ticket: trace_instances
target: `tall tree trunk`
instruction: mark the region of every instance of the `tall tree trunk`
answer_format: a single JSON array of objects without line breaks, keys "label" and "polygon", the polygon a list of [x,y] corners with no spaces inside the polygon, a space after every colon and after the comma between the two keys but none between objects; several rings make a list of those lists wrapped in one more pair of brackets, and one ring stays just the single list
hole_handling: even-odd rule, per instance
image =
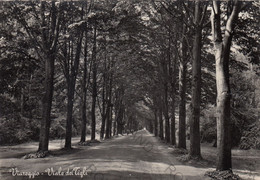
[{"label": "tall tree trunk", "polygon": [[164,88],[164,109],[165,125],[165,139],[168,144],[170,141],[170,131],[169,116],[169,112],[168,97],[168,89],[167,82],[164,86],[165,90]]},{"label": "tall tree trunk", "polygon": [[107,106],[107,109],[106,109],[107,98],[106,100],[107,95],[105,98],[105,91],[108,91],[104,89],[108,89],[106,87],[106,81],[107,79],[104,74],[105,74],[104,72],[103,77],[103,82],[102,97],[102,112],[101,117],[102,119],[101,124],[100,135],[100,139],[103,139],[104,137],[105,126],[106,120],[106,118],[108,122],[107,113],[106,114],[108,108],[108,104]]},{"label": "tall tree trunk", "polygon": [[100,135],[100,136],[101,141],[104,137],[105,127],[106,119],[108,121],[107,115],[106,112],[105,106],[101,105],[103,106],[102,111],[103,111],[102,114],[103,112],[101,124]]},{"label": "tall tree trunk", "polygon": [[168,86],[169,75],[168,68],[168,64],[166,64],[170,62],[169,52],[169,48],[167,52],[168,57],[164,59],[162,59],[161,64],[163,72],[162,71],[163,77],[163,86],[164,90],[163,95],[163,112],[165,120],[165,139],[168,144],[170,141],[170,130],[169,113],[169,104],[168,95],[169,91]]},{"label": "tall tree trunk", "polygon": [[[112,135],[112,123],[113,117],[112,119],[113,115],[113,106],[111,105],[110,109],[110,113],[109,116],[110,114],[109,128],[109,137],[111,137]],[[113,136],[115,134],[115,127],[116,127],[114,124],[114,129]]]},{"label": "tall tree trunk", "polygon": [[66,126],[66,130],[65,147],[66,149],[70,149],[71,147],[72,128],[73,111],[73,105],[74,93],[72,87],[73,89],[73,82],[70,81],[68,84],[68,89],[67,96],[68,100],[67,105],[67,111]]},{"label": "tall tree trunk", "polygon": [[154,134],[157,138],[158,134],[158,115],[157,114],[158,112],[156,108],[154,110]]},{"label": "tall tree trunk", "polygon": [[[109,121],[109,116],[108,118],[109,112],[109,98],[108,100],[109,93],[109,89],[108,85],[109,79],[108,74],[107,72],[110,67],[110,61],[107,66],[107,56],[106,47],[105,48],[105,57],[104,64],[103,81],[102,98],[102,120],[100,134],[100,139],[103,139],[104,137],[105,131],[105,127],[106,121]],[[106,46],[106,44],[104,45]]]},{"label": "tall tree trunk", "polygon": [[122,136],[123,132],[123,107],[119,107],[119,110],[117,118],[117,128],[118,134],[121,134]]},{"label": "tall tree trunk", "polygon": [[164,138],[164,132],[163,123],[163,119],[162,108],[160,104],[159,111],[159,124],[160,128],[159,131],[160,129],[160,134],[159,135],[162,141]]},{"label": "tall tree trunk", "polygon": [[217,167],[216,169],[221,171],[224,170],[228,170],[232,168],[231,153],[231,141],[230,122],[231,124],[230,115],[230,106],[231,94],[229,80],[229,63],[230,49],[231,45],[234,26],[240,10],[240,2],[235,0],[231,8],[231,3],[229,0],[227,9],[232,11],[228,12],[228,15],[226,23],[224,37],[222,40],[221,23],[221,17],[220,4],[221,2],[217,1],[213,1],[212,13],[211,20],[214,48],[215,48],[216,76],[217,92],[217,146],[218,150]]},{"label": "tall tree trunk", "polygon": [[[113,122],[113,136],[117,135],[118,134],[116,129],[117,125],[117,123],[115,119]],[[111,123],[112,123],[112,122],[111,121]]]},{"label": "tall tree trunk", "polygon": [[[72,128],[73,116],[73,107],[76,82],[78,72],[79,64],[80,57],[82,44],[83,33],[82,30],[79,34],[78,40],[76,46],[76,52],[74,60],[74,62],[71,62],[71,73],[67,75],[67,102],[68,100],[67,107],[67,114],[66,129],[65,148],[67,149],[71,149]],[[71,56],[72,58],[73,56],[73,44],[72,46]],[[71,57],[71,61],[73,61],[73,60]],[[70,65],[66,66],[69,67],[69,66]]]},{"label": "tall tree trunk", "polygon": [[192,71],[192,90],[191,111],[191,116],[189,120],[190,126],[190,150],[189,155],[193,157],[197,157],[201,158],[200,137],[200,114],[201,92],[201,50],[202,32],[202,28],[200,23],[202,15],[202,10],[201,6],[200,1],[196,2],[195,3],[195,32],[193,46],[193,50]]},{"label": "tall tree trunk", "polygon": [[108,116],[107,114],[106,128],[105,137],[106,139],[110,138],[110,132],[111,130],[110,123],[111,125],[110,121],[112,121],[111,116],[110,117],[111,110],[109,109],[113,108],[109,105],[107,106],[107,110]]},{"label": "tall tree trunk", "polygon": [[50,57],[45,60],[45,93],[42,100],[42,106],[43,108],[41,125],[39,141],[39,146],[38,151],[48,151],[49,137],[49,133],[51,118],[51,111],[53,94],[53,90],[54,70],[54,62],[55,60],[54,55],[50,55]]},{"label": "tall tree trunk", "polygon": [[173,60],[173,69],[171,74],[172,78],[171,87],[172,92],[171,95],[172,98],[171,109],[172,114],[171,119],[171,143],[172,145],[176,145],[176,137],[175,133],[176,135],[175,122],[175,110],[176,106],[175,105],[176,89],[176,70],[177,72],[176,66],[176,62],[177,61]]},{"label": "tall tree trunk", "polygon": [[123,120],[124,116],[124,110],[125,106],[124,108],[123,97],[125,92],[123,91],[125,91],[123,85],[122,85],[117,89],[116,94],[116,98],[115,111],[117,126],[117,133],[119,134],[123,134],[123,128],[124,124]]},{"label": "tall tree trunk", "polygon": [[[188,59],[187,52],[187,45],[185,37],[183,35],[182,39],[181,50],[181,55],[179,67],[179,94],[180,98],[179,109],[179,132],[178,147],[186,149],[186,83],[187,65],[187,57]],[[183,27],[183,33],[186,33],[186,28],[184,24]]]},{"label": "tall tree trunk", "polygon": [[[108,94],[108,100],[107,111],[108,115],[107,113],[106,129],[106,139],[111,137],[112,131],[112,107],[113,109],[112,102],[112,91],[113,79],[113,75],[111,71],[108,79],[109,83],[108,88],[109,93]],[[113,61],[112,63],[109,59],[109,64],[110,64],[109,68],[111,69],[113,66]],[[115,135],[115,133],[112,134]]]},{"label": "tall tree trunk", "polygon": [[91,140],[94,140],[95,138],[96,122],[96,117],[95,113],[96,107],[97,88],[97,70],[96,53],[96,45],[97,23],[96,25],[97,21],[96,23],[95,21],[94,34],[93,50],[92,55],[93,67],[92,71],[93,75],[93,79],[92,96],[92,104],[91,115],[92,119],[91,130]]},{"label": "tall tree trunk", "polygon": [[171,35],[170,33],[169,44],[169,59],[168,57],[169,65],[169,74],[171,82],[171,100],[172,98],[171,105],[171,125],[170,129],[171,127],[170,133],[171,131],[171,144],[174,145],[176,144],[176,139],[175,118],[175,111],[176,107],[175,107],[176,89],[176,77],[177,79],[176,72],[177,71],[176,62],[177,53],[175,50],[175,54],[174,58],[171,58],[171,54],[173,54],[171,48],[171,44],[172,40]]},{"label": "tall tree trunk", "polygon": [[[48,41],[46,37],[47,32],[46,28],[42,28],[42,34],[43,46],[41,50],[42,50],[46,59],[45,60],[45,80],[44,84],[45,92],[42,101],[42,118],[40,131],[39,144],[38,151],[48,151],[49,137],[49,133],[51,118],[51,111],[53,95],[53,91],[54,87],[53,86],[55,65],[54,64],[56,56],[55,56],[57,48],[57,44],[60,30],[59,28],[60,24],[60,12],[59,14],[55,5],[55,3],[53,0],[51,9],[52,13],[51,20],[51,31],[52,37]],[[42,22],[41,26],[46,27],[45,16],[44,14],[45,10],[45,2],[41,2],[41,16]]]},{"label": "tall tree trunk", "polygon": [[83,71],[82,88],[82,95],[81,110],[82,114],[81,119],[82,119],[81,130],[81,138],[80,142],[85,142],[86,138],[86,125],[87,121],[86,108],[87,90],[86,84],[87,72],[87,59],[88,51],[87,44],[88,46],[87,35],[87,31],[85,31],[85,35],[86,41],[85,39],[84,56],[84,64]]}]

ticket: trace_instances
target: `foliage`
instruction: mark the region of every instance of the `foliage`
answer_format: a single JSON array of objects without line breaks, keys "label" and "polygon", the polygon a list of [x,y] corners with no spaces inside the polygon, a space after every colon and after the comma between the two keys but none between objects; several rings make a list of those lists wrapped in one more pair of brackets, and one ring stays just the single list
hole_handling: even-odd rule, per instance
[{"label": "foliage", "polygon": [[241,179],[238,175],[234,174],[233,173],[231,170],[227,170],[225,171],[215,171],[209,172],[209,171],[205,173],[205,176],[211,177],[212,179],[217,180],[241,180]]},{"label": "foliage", "polygon": [[216,125],[215,110],[215,106],[213,105],[209,105],[204,109],[202,110],[201,115],[202,115],[201,118],[201,142],[216,143],[217,135]]},{"label": "foliage", "polygon": [[21,117],[18,115],[11,115],[0,118],[0,143],[1,145],[6,144],[15,144],[24,142],[32,140],[38,140],[39,132],[39,122],[35,121],[33,121],[27,118]]},{"label": "foliage", "polygon": [[259,123],[254,123],[252,124],[244,130],[241,138],[239,148],[242,149],[247,150],[252,148],[260,150],[260,127]]}]

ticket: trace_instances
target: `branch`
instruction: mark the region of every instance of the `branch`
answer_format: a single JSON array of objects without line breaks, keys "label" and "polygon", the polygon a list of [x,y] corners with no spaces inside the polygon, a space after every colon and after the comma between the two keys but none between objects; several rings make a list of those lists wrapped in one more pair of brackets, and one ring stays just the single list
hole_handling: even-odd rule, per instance
[{"label": "branch", "polygon": [[220,21],[220,2],[216,0],[213,0],[212,11],[211,18],[212,34],[213,38],[215,42],[222,42],[221,26]]},{"label": "branch", "polygon": [[244,3],[242,7],[241,5],[239,12],[240,12],[247,8],[251,3],[252,2],[245,2],[245,5]]},{"label": "branch", "polygon": [[[240,7],[240,2],[237,0],[234,3],[232,12],[230,16],[227,21],[226,26],[225,32],[225,36],[229,35],[233,33],[234,26],[234,22],[237,18],[239,13]],[[226,34],[227,33],[229,34]]]},{"label": "branch", "polygon": [[60,10],[61,12],[60,7],[60,2],[59,4],[57,20],[55,27],[54,34],[54,39],[52,43],[50,48],[51,52],[56,51],[56,48],[58,40],[59,35],[60,21],[61,17],[60,17],[61,15]]},{"label": "branch", "polygon": [[207,10],[207,9],[209,2],[206,2],[206,5],[204,5],[203,10],[202,16],[200,21],[199,26],[202,26],[203,28],[203,22],[205,18]]},{"label": "branch", "polygon": [[[16,3],[13,3],[13,5],[18,12],[19,10],[19,13],[14,13],[15,16],[18,22],[23,26],[27,33],[29,37],[33,42],[40,47],[42,51],[44,51],[43,47],[41,45],[38,41],[34,34],[32,33],[31,32],[29,27],[26,21],[17,15],[20,13],[21,15],[21,11],[20,8],[16,6]],[[41,59],[43,59],[38,51],[37,48],[35,48],[36,52]]]},{"label": "branch", "polygon": [[[195,18],[193,14],[191,9],[186,6],[185,1],[182,3],[184,8],[187,13],[187,14],[190,18],[191,16],[193,20]],[[193,22],[193,21],[194,20],[190,21]],[[190,12],[191,12],[191,13],[190,14]]]}]

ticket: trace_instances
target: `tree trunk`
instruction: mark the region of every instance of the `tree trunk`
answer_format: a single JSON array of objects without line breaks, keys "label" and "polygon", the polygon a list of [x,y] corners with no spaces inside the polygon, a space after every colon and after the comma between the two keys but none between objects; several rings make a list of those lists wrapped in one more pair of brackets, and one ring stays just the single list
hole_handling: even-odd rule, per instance
[{"label": "tree trunk", "polygon": [[[69,66],[67,63],[67,67],[70,67],[70,71],[72,73],[68,73],[66,77],[67,83],[67,102],[68,100],[67,109],[67,116],[66,129],[65,148],[67,149],[71,149],[72,128],[73,116],[73,112],[74,98],[76,81],[78,72],[79,64],[80,57],[82,44],[83,32],[81,31],[76,44],[76,52],[75,57],[73,62],[73,46],[72,44],[71,51],[71,56],[70,60],[71,62],[71,66]],[[69,72],[69,70],[66,71]],[[72,43],[73,45],[73,40]]]},{"label": "tree trunk", "polygon": [[107,107],[108,115],[106,123],[106,130],[105,137],[106,139],[110,138],[110,132],[111,130],[110,123],[111,125],[110,121],[112,121],[110,114],[111,113],[110,109],[112,108],[110,105]]},{"label": "tree trunk", "polygon": [[174,59],[173,62],[174,60],[173,65],[172,79],[171,86],[172,90],[171,97],[172,95],[171,111],[172,112],[171,119],[171,143],[172,145],[176,145],[176,137],[175,133],[176,135],[175,122],[175,104],[176,90],[176,86],[175,88],[176,82],[176,63]]},{"label": "tree trunk", "polygon": [[164,109],[165,125],[165,139],[168,144],[170,141],[170,127],[169,120],[169,116],[168,112],[169,114],[168,99],[168,87],[166,83],[164,87],[165,88],[164,91]]},{"label": "tree trunk", "polygon": [[216,73],[217,95],[217,146],[218,150],[217,167],[216,169],[221,171],[228,170],[232,168],[231,154],[231,148],[230,115],[230,105],[231,95],[229,81],[229,58],[233,32],[235,22],[238,16],[240,7],[240,1],[233,1],[233,8],[230,8],[231,4],[229,1],[228,6],[228,10],[232,9],[232,12],[228,13],[228,16],[225,29],[224,39],[222,41],[221,22],[220,2],[214,1],[213,3],[211,20],[213,39],[215,51]]},{"label": "tree trunk", "polygon": [[119,110],[117,120],[117,128],[118,134],[121,134],[122,136],[123,132],[123,107],[119,107]]},{"label": "tree trunk", "polygon": [[189,155],[193,157],[197,157],[201,158],[200,137],[200,113],[201,91],[201,54],[202,28],[200,22],[202,14],[202,9],[199,1],[195,3],[195,32],[193,46],[193,50],[192,71],[192,90],[191,111],[191,116],[189,120],[190,126],[190,150]]},{"label": "tree trunk", "polygon": [[[42,101],[42,118],[40,131],[38,152],[39,151],[48,151],[49,137],[49,132],[51,120],[51,111],[53,95],[53,91],[54,87],[53,86],[55,64],[54,66],[55,58],[55,53],[56,55],[58,37],[59,35],[60,15],[57,11],[56,7],[55,6],[55,2],[52,2],[52,9],[51,7],[52,14],[51,18],[52,24],[51,26],[52,38],[48,40],[46,38],[46,29],[48,28],[42,28],[42,37],[43,43],[42,41],[43,46],[41,50],[42,50],[46,59],[45,60],[45,82],[44,86],[45,90]],[[41,26],[44,27],[46,26],[44,11],[45,11],[45,2],[41,2],[41,16],[42,22]]]},{"label": "tree trunk", "polygon": [[[110,83],[111,87],[109,97],[110,101],[109,102],[110,106],[109,119],[110,119],[109,124],[109,137],[111,137],[112,135],[112,127],[113,115],[113,111],[112,96],[112,81],[113,83],[112,78],[113,77],[111,73],[111,85]],[[116,127],[114,124],[114,130],[113,135],[116,133],[114,133],[115,131],[115,127]]]},{"label": "tree trunk", "polygon": [[[113,75],[111,71],[108,79],[109,83],[108,88],[109,89],[108,98],[107,113],[106,130],[106,139],[111,137],[112,129],[112,107],[113,109],[112,104],[112,93]],[[110,60],[109,64],[110,64],[109,68],[111,69],[113,66],[112,62]],[[113,135],[115,135],[114,132]]]},{"label": "tree trunk", "polygon": [[96,106],[97,88],[97,70],[96,53],[96,35],[97,25],[95,21],[94,34],[93,50],[92,54],[93,68],[92,72],[93,74],[93,79],[92,96],[92,106],[91,115],[92,119],[91,130],[91,140],[94,140],[95,138],[96,122],[96,118],[95,114]]},{"label": "tree trunk", "polygon": [[100,139],[104,139],[105,127],[106,120],[109,121],[109,116],[108,118],[109,112],[109,105],[108,101],[109,91],[108,84],[109,80],[108,73],[107,74],[110,64],[111,64],[109,61],[107,66],[107,58],[106,43],[106,39],[105,42],[105,50],[104,67],[103,77],[102,100],[102,120],[100,134]]},{"label": "tree trunk", "polygon": [[101,128],[100,131],[100,138],[101,140],[104,138],[105,128],[106,119],[108,122],[108,119],[105,114],[102,116]]},{"label": "tree trunk", "polygon": [[164,139],[164,135],[163,124],[163,119],[162,108],[160,104],[159,111],[159,122],[160,130],[160,134],[159,134],[162,141]]},{"label": "tree trunk", "polygon": [[84,64],[83,71],[82,88],[82,95],[81,110],[82,114],[81,119],[82,119],[81,132],[81,138],[80,142],[85,142],[86,138],[86,125],[87,121],[86,108],[87,89],[86,85],[87,71],[87,58],[88,52],[87,43],[88,45],[87,38],[87,30],[85,33],[86,42],[85,40],[84,55]]},{"label": "tree trunk", "polygon": [[[154,134],[157,138],[158,134],[158,121],[157,110],[155,107],[154,114]],[[131,128],[130,127],[130,129],[131,129]]]},{"label": "tree trunk", "polygon": [[119,134],[123,134],[123,128],[124,124],[123,120],[124,116],[124,107],[125,109],[124,105],[123,98],[125,92],[123,91],[125,91],[123,85],[122,85],[117,89],[116,94],[115,111],[117,126],[117,133]]},{"label": "tree trunk", "polygon": [[171,96],[172,100],[171,105],[171,143],[172,145],[176,145],[176,136],[175,119],[175,113],[176,105],[175,107],[176,91],[176,82],[177,74],[176,76],[177,70],[176,64],[177,58],[177,53],[175,50],[175,57],[171,60],[169,57],[169,72],[171,80]]},{"label": "tree trunk", "polygon": [[168,57],[167,59],[163,59],[161,63],[162,68],[163,72],[163,78],[164,85],[163,83],[164,91],[163,96],[164,94],[163,101],[163,112],[165,120],[165,139],[168,144],[170,141],[170,129],[169,114],[169,110],[168,93],[168,82],[169,78],[168,69],[168,64],[170,60],[169,55],[169,48],[167,52],[168,53]]},{"label": "tree trunk", "polygon": [[117,125],[115,119],[113,122],[113,136],[117,135],[116,127]]},{"label": "tree trunk", "polygon": [[[182,39],[181,50],[182,58],[181,56],[179,67],[179,94],[180,98],[179,109],[179,132],[178,147],[186,149],[186,83],[187,65],[187,44],[184,36]],[[184,24],[183,27],[183,33],[186,32],[186,28]]]},{"label": "tree trunk", "polygon": [[106,110],[106,104],[107,98],[106,100],[107,95],[105,98],[105,89],[107,89],[106,86],[106,79],[107,79],[104,74],[105,74],[104,72],[103,77],[103,82],[102,97],[102,113],[101,115],[102,119],[100,133],[100,139],[102,140],[104,137],[105,126],[106,120],[106,118],[108,122],[107,113],[106,114],[108,107],[108,106],[107,104],[107,108]]},{"label": "tree trunk", "polygon": [[51,111],[53,94],[53,90],[54,70],[54,59],[55,59],[53,55],[50,55],[52,56],[45,60],[45,93],[43,97],[42,102],[43,109],[41,125],[39,141],[39,146],[38,151],[48,151],[49,137],[49,133],[51,118]]},{"label": "tree trunk", "polygon": [[65,147],[67,149],[71,149],[71,143],[72,131],[72,127],[73,111],[73,105],[74,93],[72,87],[73,89],[73,82],[69,82],[68,85],[67,90],[68,88],[67,97],[67,111],[66,126],[66,130]]}]

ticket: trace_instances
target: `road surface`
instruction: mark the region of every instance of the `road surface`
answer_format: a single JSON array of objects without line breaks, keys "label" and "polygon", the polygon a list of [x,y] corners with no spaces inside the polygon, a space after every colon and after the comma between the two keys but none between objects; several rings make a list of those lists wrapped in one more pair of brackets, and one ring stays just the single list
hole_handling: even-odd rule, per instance
[{"label": "road surface", "polygon": [[[56,140],[56,144],[52,144],[51,155],[45,158],[33,159],[23,159],[22,156],[31,151],[32,153],[32,148],[29,149],[30,143],[27,144],[28,148],[24,147],[20,152],[16,150],[16,155],[9,152],[2,153],[0,162],[1,164],[1,175],[0,179],[26,179],[30,178],[39,179],[90,179],[105,180],[109,179],[114,180],[129,179],[133,180],[137,179],[157,180],[161,179],[178,180],[196,180],[207,179],[204,174],[208,169],[195,167],[188,165],[184,165],[177,160],[172,153],[172,148],[162,142],[145,130],[142,130],[130,135],[121,136],[88,146],[78,146],[75,141],[74,146],[74,149],[70,151],[59,150],[59,143],[64,143]],[[35,152],[38,144],[34,144]]]}]

